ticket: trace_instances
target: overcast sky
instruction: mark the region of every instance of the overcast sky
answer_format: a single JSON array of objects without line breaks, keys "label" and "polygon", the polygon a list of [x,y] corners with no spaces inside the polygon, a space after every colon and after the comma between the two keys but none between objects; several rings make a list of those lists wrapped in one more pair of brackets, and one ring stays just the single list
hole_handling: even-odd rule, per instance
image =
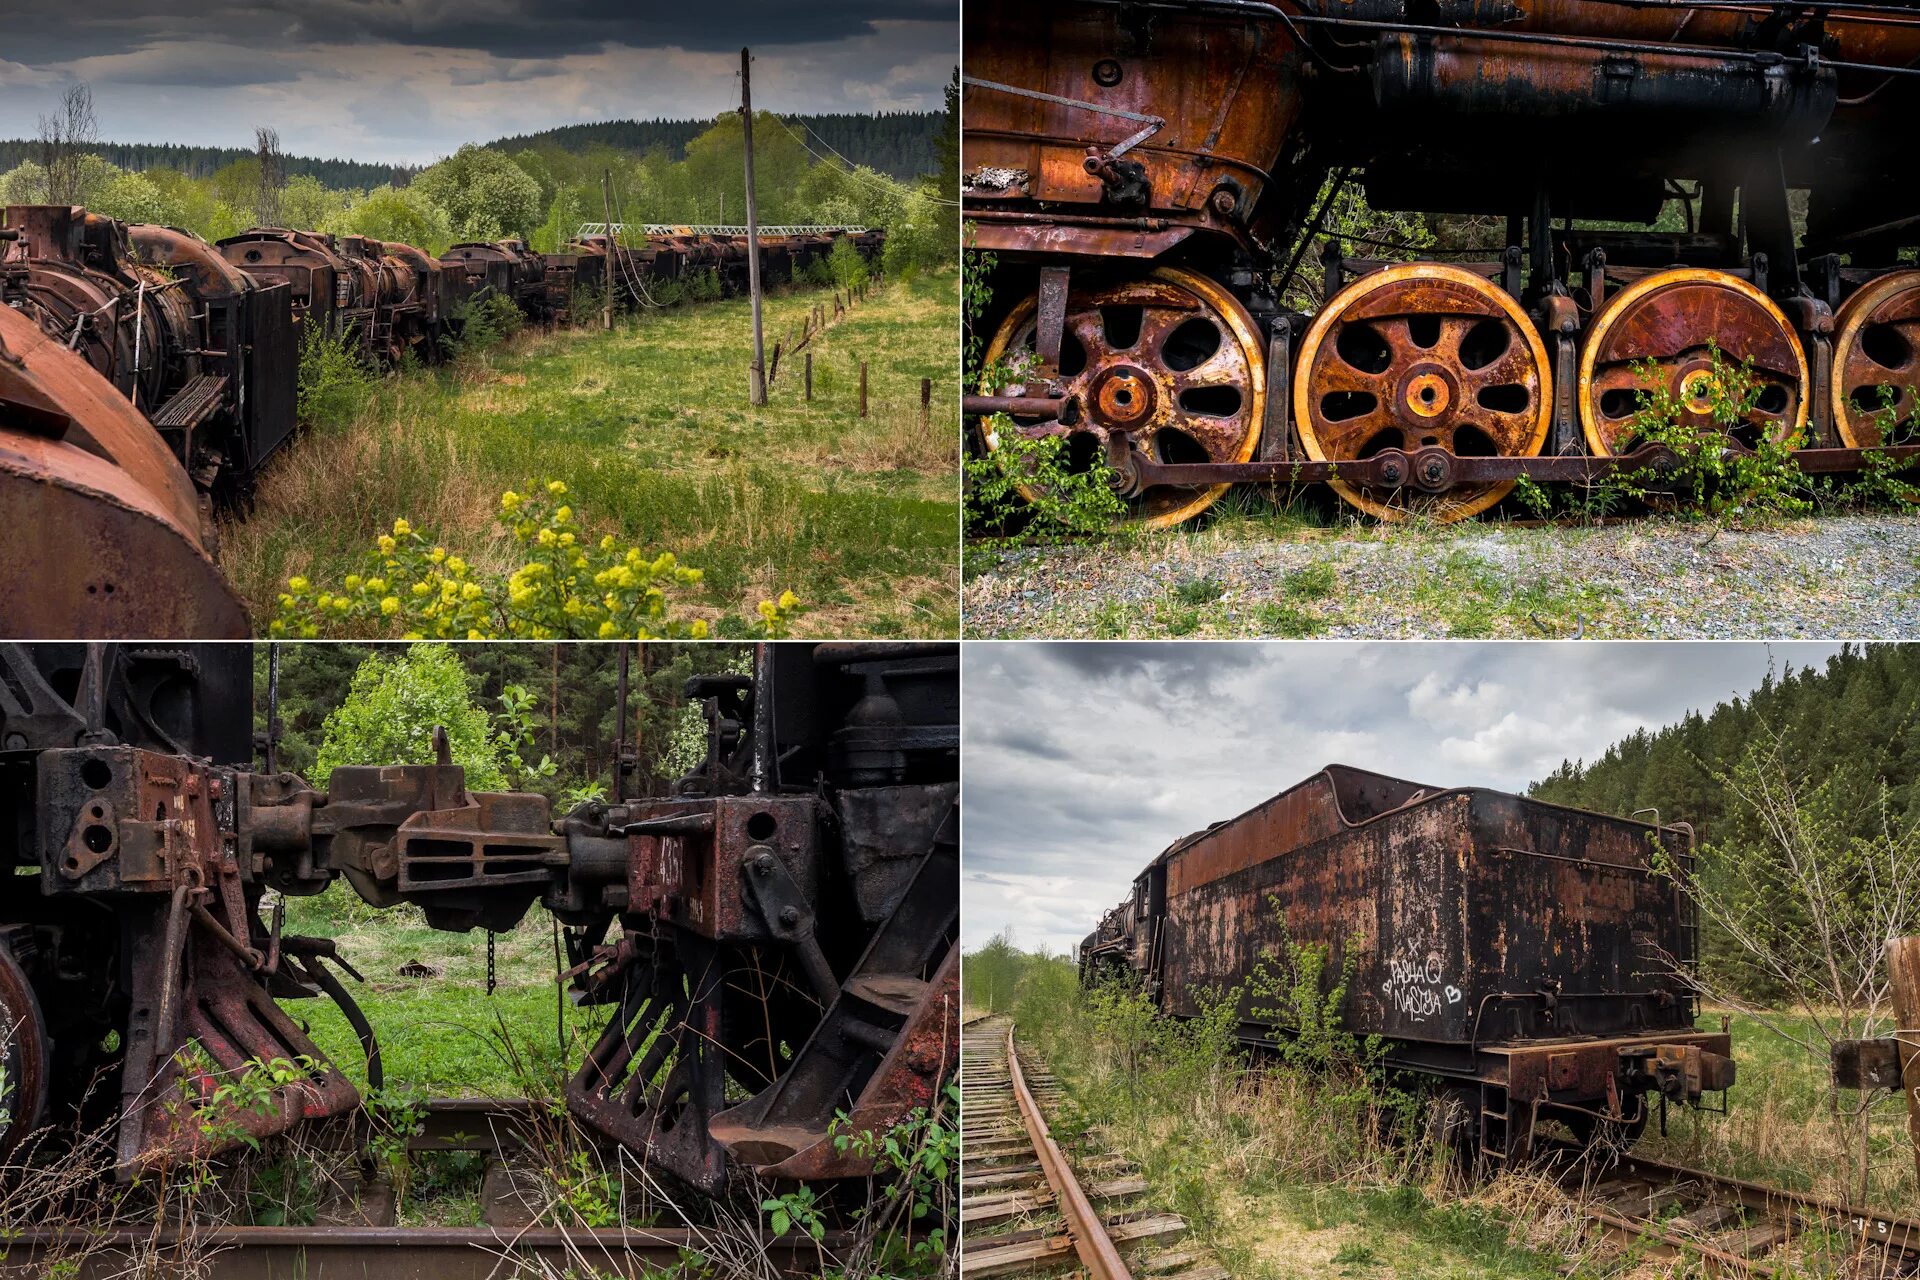
[{"label": "overcast sky", "polygon": [[966,645],[963,661],[963,942],[971,950],[1010,924],[1021,948],[1067,952],[1129,891],[1134,875],[1175,838],[1237,814],[1331,763],[1344,763],[1438,786],[1478,785],[1518,792],[1568,759],[1591,759],[1638,726],[1656,727],[1748,691],[1764,677],[1770,658],[1781,669],[1822,663],[1839,645],[1702,643],[1245,643],[1095,644],[982,642]]},{"label": "overcast sky", "polygon": [[92,85],[102,140],[252,146],[254,125],[273,125],[288,153],[395,163],[428,163],[463,144],[572,123],[621,118],[707,118],[738,104],[738,50],[754,47],[754,105],[783,113],[937,110],[958,53],[958,0],[737,0],[713,5],[691,0],[481,0],[84,0],[73,3],[6,3],[0,57],[0,136],[31,137],[71,81]]}]

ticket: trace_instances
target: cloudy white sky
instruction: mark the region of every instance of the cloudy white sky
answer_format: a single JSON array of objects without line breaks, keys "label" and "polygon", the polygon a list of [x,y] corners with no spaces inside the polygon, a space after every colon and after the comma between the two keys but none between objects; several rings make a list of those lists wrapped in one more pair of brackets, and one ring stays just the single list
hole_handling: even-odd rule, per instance
[{"label": "cloudy white sky", "polygon": [[117,0],[64,4],[5,0],[0,49],[0,137],[30,137],[70,82],[83,79],[93,86],[102,140],[252,146],[254,125],[275,126],[289,154],[422,164],[470,143],[567,124],[619,118],[707,118],[738,104],[738,50],[754,47],[754,104],[783,113],[937,110],[958,52],[958,0],[735,0],[723,5],[672,0]]},{"label": "cloudy white sky", "polygon": [[1814,644],[1334,643],[1265,644],[968,644],[963,659],[963,942],[971,950],[1011,925],[1016,946],[1066,952],[1128,891],[1134,874],[1173,839],[1244,810],[1332,762],[1346,763],[1430,784],[1521,790],[1568,758],[1592,758],[1638,727],[1656,727],[1748,691],[1769,667],[1818,665],[1839,646]]}]

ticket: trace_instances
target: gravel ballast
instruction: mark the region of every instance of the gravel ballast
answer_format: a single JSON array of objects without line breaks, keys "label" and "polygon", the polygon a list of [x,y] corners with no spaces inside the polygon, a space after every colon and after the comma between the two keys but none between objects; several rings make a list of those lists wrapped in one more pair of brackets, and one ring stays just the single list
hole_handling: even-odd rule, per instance
[{"label": "gravel ballast", "polygon": [[1475,524],[1415,530],[1364,527],[1262,537],[1202,531],[1005,550],[969,549],[963,623],[968,637],[1250,637],[1268,635],[1374,638],[1471,636],[1623,638],[1912,638],[1920,635],[1920,514],[1826,515],[1745,530],[1657,516],[1598,528]]}]

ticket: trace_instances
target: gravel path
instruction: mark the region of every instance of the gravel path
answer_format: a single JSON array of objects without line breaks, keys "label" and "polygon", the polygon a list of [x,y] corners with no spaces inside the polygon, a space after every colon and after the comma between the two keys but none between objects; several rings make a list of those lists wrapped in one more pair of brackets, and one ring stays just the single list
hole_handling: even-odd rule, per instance
[{"label": "gravel path", "polygon": [[1654,517],[1602,528],[1543,528],[1469,523],[1436,529],[1307,530],[1297,535],[1248,537],[1244,531],[1160,534],[1074,546],[987,551],[971,547],[964,601],[965,634],[972,637],[1303,636],[1386,638],[1440,636],[1891,639],[1920,637],[1920,515],[1822,516],[1757,530],[1716,530],[1711,526]]}]

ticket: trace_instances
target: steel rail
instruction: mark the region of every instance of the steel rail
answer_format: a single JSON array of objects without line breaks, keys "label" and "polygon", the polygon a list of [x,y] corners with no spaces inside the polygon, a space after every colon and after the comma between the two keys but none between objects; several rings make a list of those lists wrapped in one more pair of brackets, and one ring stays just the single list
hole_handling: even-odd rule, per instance
[{"label": "steel rail", "polygon": [[1012,1024],[1005,1033],[1009,1076],[1022,1121],[1048,1183],[1053,1187],[1057,1202],[1067,1222],[1070,1239],[1091,1280],[1132,1280],[1132,1274],[1105,1230],[1103,1222],[1073,1174],[1067,1160],[1050,1135],[1043,1116],[1026,1083],[1014,1045]]},{"label": "steel rail", "polygon": [[[1786,1230],[1783,1242],[1813,1225],[1841,1229],[1862,1244],[1892,1250],[1920,1253],[1920,1219],[1911,1219],[1678,1164],[1625,1154],[1598,1175],[1597,1182],[1616,1175],[1642,1181],[1655,1189],[1693,1184],[1701,1188],[1703,1200],[1738,1206]],[[1683,1250],[1751,1275],[1775,1275],[1779,1267],[1768,1259],[1735,1253],[1654,1218],[1633,1217],[1614,1208],[1587,1207],[1582,1212],[1614,1235],[1653,1241],[1677,1251]],[[1576,1165],[1568,1171],[1587,1173]]]},{"label": "steel rail", "polygon": [[[101,1280],[126,1275],[134,1261],[150,1261],[162,1269],[187,1266],[206,1280],[281,1280],[294,1275],[310,1280],[492,1280],[541,1267],[540,1274],[565,1274],[584,1265],[600,1276],[648,1277],[680,1263],[684,1251],[701,1252],[705,1233],[693,1228],[571,1229],[550,1228],[270,1227],[210,1225],[202,1227],[123,1228],[94,1232],[68,1227],[7,1231],[0,1258],[0,1278],[26,1280],[58,1272],[78,1280]],[[811,1237],[791,1233],[760,1246],[785,1274],[808,1275],[817,1270],[818,1248]],[[845,1249],[852,1240],[848,1232],[833,1232],[818,1247]]]}]

